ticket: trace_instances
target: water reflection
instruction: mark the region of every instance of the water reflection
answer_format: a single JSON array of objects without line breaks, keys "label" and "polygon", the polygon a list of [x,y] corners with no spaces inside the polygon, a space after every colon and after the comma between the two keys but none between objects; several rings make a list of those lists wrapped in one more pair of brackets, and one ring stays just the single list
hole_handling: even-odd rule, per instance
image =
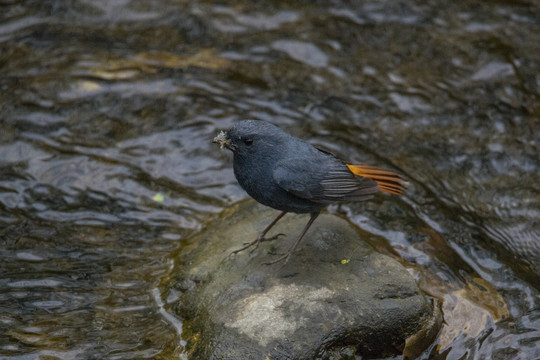
[{"label": "water reflection", "polygon": [[0,354],[6,358],[169,358],[183,356],[179,320],[166,314],[167,300],[155,293],[170,274],[172,255],[190,235],[213,223],[211,219],[230,204],[246,197],[232,176],[230,157],[211,144],[214,134],[241,118],[267,119],[352,161],[374,163],[401,171],[410,183],[407,195],[400,199],[380,196],[372,202],[331,208],[373,235],[372,242],[377,249],[402,259],[428,293],[443,300],[447,326],[437,345],[425,358],[440,359],[468,358],[531,359],[539,357],[540,210],[538,123],[540,50],[537,45],[540,8],[531,2],[418,3],[385,1],[350,4],[229,3],[125,0],[121,1],[0,1],[0,267]]}]

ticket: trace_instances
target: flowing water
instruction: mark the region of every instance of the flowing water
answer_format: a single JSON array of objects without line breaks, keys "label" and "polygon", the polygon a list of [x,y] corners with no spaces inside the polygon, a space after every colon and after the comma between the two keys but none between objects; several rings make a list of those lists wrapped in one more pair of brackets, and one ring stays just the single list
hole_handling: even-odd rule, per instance
[{"label": "flowing water", "polygon": [[533,1],[469,1],[237,2],[162,0],[0,0],[0,358],[5,359],[101,359],[184,358],[181,320],[168,310],[159,288],[170,277],[173,256],[187,238],[213,224],[212,220],[231,204],[245,198],[231,171],[231,154],[210,143],[218,131],[243,118],[268,120],[353,162],[374,164],[401,172],[410,184],[404,197],[379,196],[371,202],[329,207],[369,233],[374,247],[401,260],[426,292],[440,300],[446,322],[436,345],[421,356],[426,359],[540,359],[540,3]]}]

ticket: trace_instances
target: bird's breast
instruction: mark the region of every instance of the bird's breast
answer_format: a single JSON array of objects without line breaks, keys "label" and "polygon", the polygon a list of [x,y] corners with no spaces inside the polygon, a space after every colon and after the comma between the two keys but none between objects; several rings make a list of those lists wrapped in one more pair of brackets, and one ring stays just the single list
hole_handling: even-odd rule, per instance
[{"label": "bird's breast", "polygon": [[262,160],[256,163],[251,163],[242,159],[234,158],[233,168],[235,176],[241,187],[253,198],[260,203],[278,210],[290,212],[303,213],[312,212],[320,209],[321,205],[305,199],[300,198],[291,194],[276,184],[273,175],[273,167],[275,164]]}]

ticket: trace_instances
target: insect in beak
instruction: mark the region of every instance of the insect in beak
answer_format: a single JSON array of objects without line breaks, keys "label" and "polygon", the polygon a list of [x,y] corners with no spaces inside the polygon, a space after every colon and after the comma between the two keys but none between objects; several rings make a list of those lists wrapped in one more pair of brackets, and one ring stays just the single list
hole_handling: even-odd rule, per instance
[{"label": "insect in beak", "polygon": [[213,143],[215,143],[219,144],[221,149],[225,147],[233,151],[234,151],[236,147],[235,146],[227,136],[227,132],[222,131],[213,139]]}]

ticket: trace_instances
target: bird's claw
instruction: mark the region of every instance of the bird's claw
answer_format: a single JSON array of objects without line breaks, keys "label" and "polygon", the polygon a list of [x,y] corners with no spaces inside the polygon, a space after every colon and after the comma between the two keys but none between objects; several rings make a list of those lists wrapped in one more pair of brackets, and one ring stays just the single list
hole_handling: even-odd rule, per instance
[{"label": "bird's claw", "polygon": [[282,261],[284,261],[282,265],[283,267],[288,262],[292,254],[292,250],[288,252],[283,254],[282,253],[280,257],[272,261],[264,263],[264,265],[272,265]]},{"label": "bird's claw", "polygon": [[277,239],[281,236],[285,236],[285,234],[284,233],[280,233],[268,238],[266,238],[262,237],[257,239],[258,242],[272,241]]},{"label": "bird's claw", "polygon": [[255,240],[251,242],[247,242],[243,244],[244,246],[238,249],[231,252],[231,255],[234,255],[253,246],[255,247],[250,250],[250,254],[254,252],[259,246],[260,243],[267,241],[272,241],[277,239],[281,236],[285,236],[285,234],[281,233],[280,233],[269,238],[265,238],[263,234],[260,234]]},{"label": "bird's claw", "polygon": [[285,234],[281,233],[269,238],[259,237],[254,241],[252,242],[246,242],[242,244],[245,246],[247,245],[249,248],[251,245],[255,245],[258,246],[258,243],[275,240],[280,236],[285,236]]}]

